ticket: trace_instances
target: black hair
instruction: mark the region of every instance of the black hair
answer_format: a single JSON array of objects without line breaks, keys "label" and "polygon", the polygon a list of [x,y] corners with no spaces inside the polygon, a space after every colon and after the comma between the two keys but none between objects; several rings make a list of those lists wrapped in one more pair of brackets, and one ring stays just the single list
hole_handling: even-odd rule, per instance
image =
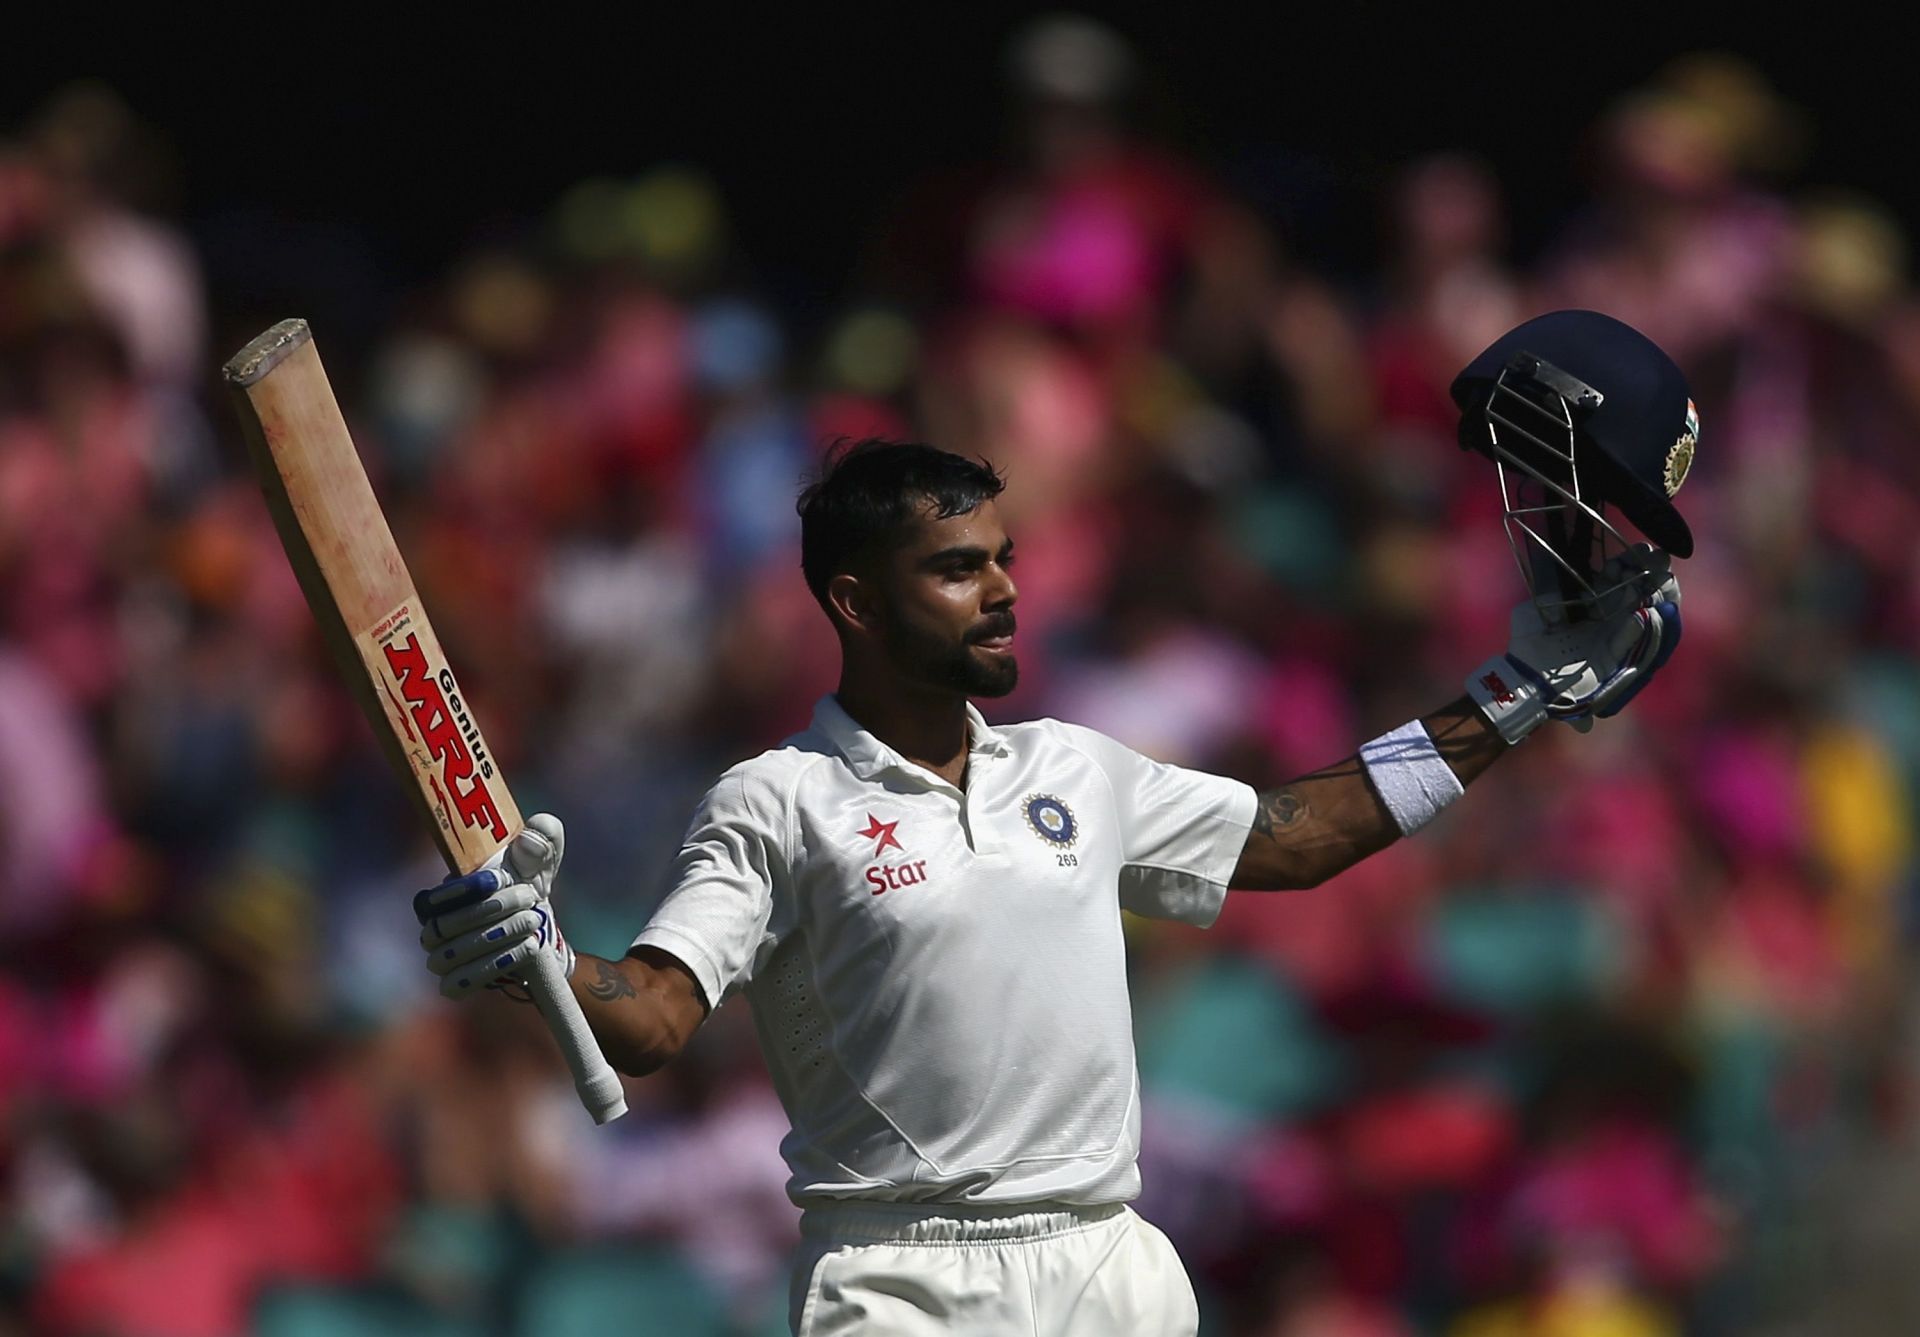
[{"label": "black hair", "polygon": [[851,441],[842,437],[826,450],[819,474],[804,489],[797,504],[802,530],[802,568],[808,587],[824,608],[829,606],[826,592],[829,581],[856,557],[899,544],[909,527],[930,506],[932,518],[945,519],[969,513],[1004,490],[1004,480],[986,461],[966,458],[925,444],[873,438]]}]

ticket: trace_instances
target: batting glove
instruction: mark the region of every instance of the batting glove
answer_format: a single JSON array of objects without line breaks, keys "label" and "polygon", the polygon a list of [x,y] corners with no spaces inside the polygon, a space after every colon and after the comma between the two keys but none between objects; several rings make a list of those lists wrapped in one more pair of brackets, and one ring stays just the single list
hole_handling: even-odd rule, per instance
[{"label": "batting glove", "polygon": [[1670,658],[1681,637],[1680,591],[1665,554],[1640,544],[1602,571],[1603,585],[1627,581],[1625,589],[1584,621],[1549,623],[1532,600],[1513,609],[1508,651],[1477,668],[1467,681],[1467,691],[1511,745],[1549,720],[1562,720],[1585,732],[1596,718],[1606,718],[1620,711]]},{"label": "batting glove", "polygon": [[550,898],[564,849],[564,827],[558,818],[547,813],[529,817],[525,829],[486,865],[472,873],[453,877],[414,896],[414,910],[423,928],[420,937],[431,970],[441,978],[441,992],[451,998],[467,997],[484,988],[519,983],[518,972],[535,953],[550,952],[559,957],[564,975],[571,977],[576,958],[554,919]]}]

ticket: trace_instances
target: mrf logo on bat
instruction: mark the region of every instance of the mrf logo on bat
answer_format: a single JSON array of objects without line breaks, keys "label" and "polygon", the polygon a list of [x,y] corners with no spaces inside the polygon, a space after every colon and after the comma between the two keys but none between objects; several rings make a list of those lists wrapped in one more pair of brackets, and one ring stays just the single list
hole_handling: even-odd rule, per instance
[{"label": "mrf logo on bat", "polygon": [[403,607],[377,624],[369,637],[379,646],[378,662],[386,671],[379,676],[396,722],[404,732],[411,752],[423,747],[439,771],[423,767],[449,829],[455,812],[465,827],[482,827],[497,840],[505,840],[508,831],[486,782],[494,777],[494,768],[478,730],[459,695],[455,680],[445,663],[430,663],[428,648],[422,645],[409,608]]}]

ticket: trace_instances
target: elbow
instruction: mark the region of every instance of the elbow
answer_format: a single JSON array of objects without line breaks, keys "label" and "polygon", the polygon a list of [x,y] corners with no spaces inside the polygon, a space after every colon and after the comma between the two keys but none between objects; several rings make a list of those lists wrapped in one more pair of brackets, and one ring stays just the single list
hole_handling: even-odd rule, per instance
[{"label": "elbow", "polygon": [[1285,860],[1286,890],[1304,890],[1317,888],[1335,879],[1392,843],[1398,834],[1379,839],[1369,834],[1349,833],[1343,838],[1317,841],[1289,851],[1289,857]]},{"label": "elbow", "polygon": [[1297,857],[1278,857],[1255,862],[1244,859],[1233,875],[1228,886],[1237,889],[1273,892],[1304,890],[1316,887],[1331,874],[1311,864],[1308,859]]},{"label": "elbow", "polygon": [[1303,863],[1286,869],[1275,881],[1272,889],[1283,891],[1302,891],[1316,888],[1326,881],[1331,874],[1324,870]]},{"label": "elbow", "polygon": [[1349,866],[1349,861],[1329,858],[1324,850],[1289,850],[1284,858],[1277,861],[1268,887],[1280,891],[1303,891],[1318,888]]},{"label": "elbow", "polygon": [[619,1075],[630,1078],[642,1078],[651,1075],[666,1065],[673,1056],[669,1054],[634,1049],[630,1050],[606,1050],[605,1055],[608,1062]]},{"label": "elbow", "polygon": [[704,1012],[697,1015],[664,1005],[645,1018],[644,1024],[627,1028],[624,1033],[608,1038],[613,1042],[603,1048],[609,1064],[624,1075],[637,1078],[650,1075],[677,1059],[685,1049],[704,1016]]},{"label": "elbow", "polygon": [[644,1077],[658,1070],[671,1056],[659,1056],[650,1046],[603,1035],[600,1039],[601,1051],[609,1065],[622,1076],[632,1078]]},{"label": "elbow", "polygon": [[596,1034],[607,1062],[623,1075],[637,1078],[652,1074],[679,1057],[708,1013],[701,991],[691,972],[672,958],[646,948],[637,948],[617,964],[601,962],[601,975],[613,981],[608,991],[624,999],[619,1005],[601,1010],[594,1020]]},{"label": "elbow", "polygon": [[1331,880],[1383,847],[1386,842],[1377,844],[1359,841],[1303,841],[1284,843],[1277,841],[1262,842],[1262,848],[1244,853],[1229,886],[1252,890],[1293,891],[1314,889]]},{"label": "elbow", "polygon": [[685,1047],[686,1037],[676,1037],[665,1031],[658,1034],[615,1039],[611,1043],[603,1042],[603,1052],[609,1064],[622,1075],[634,1078],[650,1076],[677,1058]]}]

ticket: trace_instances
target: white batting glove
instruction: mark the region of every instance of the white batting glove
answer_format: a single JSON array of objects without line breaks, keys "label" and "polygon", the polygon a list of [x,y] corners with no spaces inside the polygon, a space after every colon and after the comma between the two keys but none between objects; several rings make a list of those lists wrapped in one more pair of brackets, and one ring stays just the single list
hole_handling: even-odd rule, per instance
[{"label": "white batting glove", "polygon": [[1617,714],[1669,658],[1681,639],[1680,591],[1665,554],[1638,544],[1602,571],[1602,586],[1632,577],[1632,584],[1581,622],[1549,624],[1531,599],[1513,609],[1508,652],[1481,665],[1467,680],[1468,693],[1511,745],[1550,719],[1562,720],[1585,732],[1595,719]]},{"label": "white batting glove", "polygon": [[571,977],[576,957],[560,932],[549,901],[564,851],[564,827],[552,814],[537,814],[527,820],[525,829],[486,865],[470,874],[453,877],[414,896],[414,910],[423,928],[420,937],[431,970],[441,978],[441,992],[451,998],[468,997],[485,988],[519,983],[518,972],[536,952],[550,952],[559,957],[564,975]]}]

